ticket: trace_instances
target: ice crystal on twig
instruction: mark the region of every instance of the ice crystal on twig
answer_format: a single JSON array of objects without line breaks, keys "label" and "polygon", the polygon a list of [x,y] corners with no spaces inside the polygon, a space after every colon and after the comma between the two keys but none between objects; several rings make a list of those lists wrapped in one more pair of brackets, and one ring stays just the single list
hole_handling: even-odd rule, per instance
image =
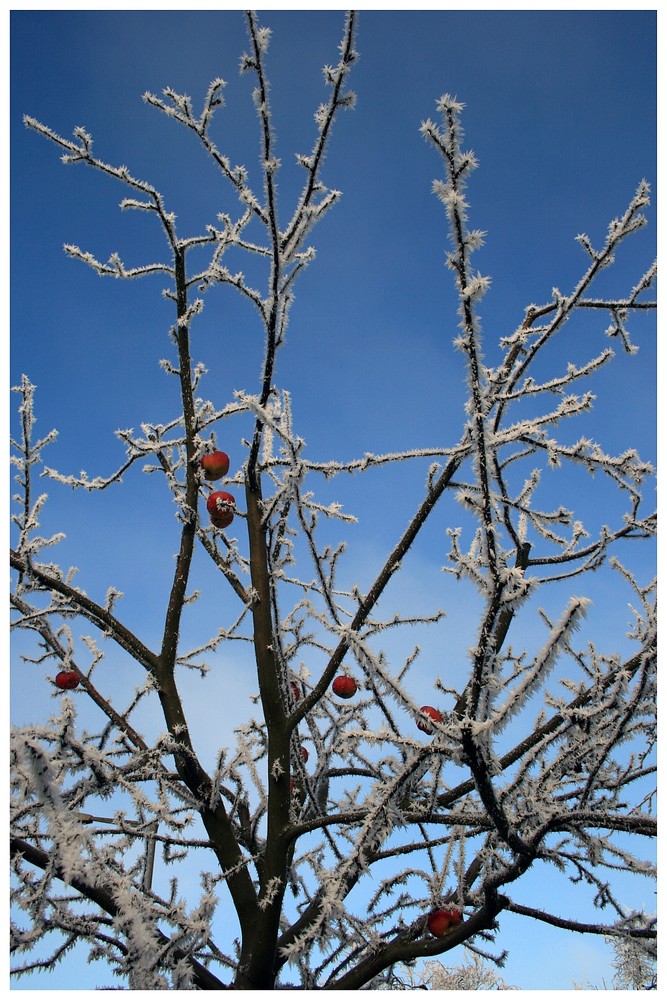
[{"label": "ice crystal on twig", "polygon": [[[650,266],[626,294],[597,295],[597,274],[612,267],[618,247],[644,225],[649,190],[644,181],[598,246],[579,233],[580,276],[524,310],[517,326],[500,332],[498,354],[483,341],[479,301],[494,305],[492,280],[472,263],[487,234],[470,226],[469,179],[478,161],[463,145],[463,102],[445,93],[420,131],[443,165],[432,191],[450,239],[444,259],[458,298],[457,363],[468,388],[459,431],[379,455],[354,447],[340,459],[320,454],[299,431],[300,406],[283,384],[280,367],[298,280],[316,257],[312,232],[342,197],[324,175],[335,120],[356,102],[348,78],[355,61],[355,12],[346,17],[337,59],[323,68],[324,94],[313,98],[312,146],[290,158],[278,145],[269,78],[269,29],[246,11],[248,46],[240,65],[250,77],[259,144],[257,174],[230,158],[215,143],[224,115],[223,78],[213,79],[201,103],[169,86],[145,102],[194,137],[237,205],[188,236],[156,187],[97,157],[90,134],[78,125],[68,140],[29,116],[25,124],[58,147],[66,164],[84,164],[123,187],[122,210],[144,212],[166,239],[165,263],[135,263],[108,249],[101,257],[68,243],[65,252],[103,277],[133,279],[161,273],[171,317],[161,364],[176,412],[115,432],[122,452],[110,469],[63,473],[43,462],[56,432],[35,438],[34,387],[25,376],[17,388],[21,429],[12,442],[15,471],[12,630],[26,637],[22,676],[45,675],[53,690],[54,717],[12,732],[12,949],[32,959],[16,970],[49,969],[78,943],[135,989],[279,989],[288,963],[301,988],[364,989],[398,962],[490,941],[504,910],[559,926],[644,944],[655,937],[654,917],[622,906],[612,882],[617,870],[651,878],[654,866],[632,845],[655,834],[656,584],[643,582],[613,554],[621,542],[652,538],[656,520],[642,498],[654,469],[631,447],[617,454],[577,425],[591,410],[615,352],[599,343],[605,332],[632,354],[632,319],[655,305],[647,296],[656,276]],[[64,536],[39,534],[49,499],[35,480],[93,493],[130,484],[150,494],[150,511],[171,503],[173,567],[144,565],[145,606],[137,616],[117,586],[44,561],[44,552]],[[258,326],[264,347],[261,367],[226,400],[191,350],[221,287],[250,304],[248,330],[213,325],[241,351]],[[344,498],[348,477],[363,475],[383,499],[382,477],[396,470],[414,485],[392,501],[406,514],[383,554],[354,547],[362,517]],[[622,652],[577,637],[591,603],[584,584],[606,561],[630,597]],[[540,861],[567,877],[603,913],[595,923],[520,902],[519,880]],[[426,524],[428,545],[450,544],[442,594],[416,592],[417,607],[402,607]],[[219,484],[235,497],[233,528],[211,525],[205,504],[219,483],[207,477],[202,457],[228,449],[232,463]],[[582,325],[586,346],[577,362],[551,361],[547,349],[583,315],[601,322]],[[568,471],[589,476],[599,509],[559,493]],[[426,914],[443,906],[463,913],[442,939],[427,935]],[[575,579],[578,594],[549,611],[548,584]],[[339,698],[331,684],[340,673],[356,680],[351,698]],[[298,177],[291,206],[277,180],[292,169]],[[191,880],[190,858],[202,869],[199,890]],[[472,589],[460,601],[446,583]]]}]

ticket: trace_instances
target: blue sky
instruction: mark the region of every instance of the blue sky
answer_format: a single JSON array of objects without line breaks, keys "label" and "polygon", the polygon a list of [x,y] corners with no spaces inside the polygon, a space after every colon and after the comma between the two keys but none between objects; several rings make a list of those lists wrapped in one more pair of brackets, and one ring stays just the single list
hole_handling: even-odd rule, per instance
[{"label": "blue sky", "polygon": [[[441,165],[417,131],[444,91],[464,101],[466,139],[481,164],[469,183],[470,223],[489,235],[475,263],[493,282],[481,310],[488,362],[498,360],[497,340],[515,330],[528,303],[547,301],[554,284],[567,291],[580,273],[585,257],[573,238],[582,231],[601,244],[610,218],[622,213],[641,179],[656,181],[656,70],[655,11],[371,11],[362,11],[356,44],[361,56],[351,78],[358,106],[337,119],[323,179],[344,196],[312,235],[318,258],[299,283],[280,369],[282,384],[293,392],[296,424],[315,460],[454,443],[460,434],[465,386],[460,357],[451,347],[458,319],[451,275],[442,265],[447,243],[445,217],[430,190]],[[201,104],[211,78],[221,75],[228,83],[216,128],[218,146],[256,172],[258,143],[250,80],[237,71],[246,40],[243,18],[237,11],[15,11],[11,14],[11,385],[25,372],[37,386],[38,432],[57,427],[61,435],[47,457],[60,471],[108,475],[123,459],[113,430],[174,416],[175,390],[156,362],[171,353],[167,335],[172,318],[159,278],[130,283],[104,280],[63,254],[62,243],[75,243],[104,260],[116,249],[130,266],[165,258],[166,250],[148,218],[119,211],[120,187],[82,167],[63,167],[56,148],[21,124],[26,112],[68,138],[77,124],[92,132],[98,156],[154,183],[176,214],[182,235],[194,233],[235,204],[189,136],[140,99],[170,86]],[[67,530],[61,561],[81,566],[80,585],[100,599],[112,581],[124,591],[150,643],[169,577],[176,526],[170,507],[147,498],[136,475],[120,503],[117,491],[89,497],[55,489],[45,513],[44,531]],[[278,181],[285,222],[302,176],[292,154],[309,151],[314,135],[312,115],[325,94],[320,67],[335,60],[344,15],[328,10],[259,12],[273,32],[268,61],[281,170]],[[614,451],[633,446],[647,459],[655,460],[656,353],[653,321],[638,318],[630,324],[641,350],[635,358],[619,355],[585,431]],[[224,292],[211,294],[192,349],[210,368],[203,390],[224,403],[237,388],[255,392],[263,342],[249,308]],[[508,982],[529,988],[568,989],[572,979],[597,981],[610,974],[605,943],[541,931],[553,961],[525,953],[526,924],[508,919],[505,946],[516,944],[504,973]],[[423,489],[423,472],[388,481],[376,496],[358,479],[345,484],[345,505],[366,520],[350,571],[363,575],[406,522]],[[438,585],[444,551],[441,522],[423,535],[403,590],[416,604]],[[629,243],[612,277],[616,291],[629,289],[654,256],[655,210],[650,208],[650,227]],[[12,704],[17,722],[38,718],[54,707],[48,689],[13,683]],[[606,615],[624,611],[612,583],[603,578],[592,622],[603,631]],[[627,553],[628,561],[651,574],[652,554]],[[578,360],[580,334],[566,334],[563,349]],[[100,983],[99,974],[82,967],[81,987]],[[586,510],[586,494],[571,482],[572,500]],[[130,541],[132,559],[115,541],[120,532]],[[232,440],[225,449],[242,462],[242,447]],[[604,347],[600,328],[592,354]],[[157,592],[153,606],[146,575]]]}]

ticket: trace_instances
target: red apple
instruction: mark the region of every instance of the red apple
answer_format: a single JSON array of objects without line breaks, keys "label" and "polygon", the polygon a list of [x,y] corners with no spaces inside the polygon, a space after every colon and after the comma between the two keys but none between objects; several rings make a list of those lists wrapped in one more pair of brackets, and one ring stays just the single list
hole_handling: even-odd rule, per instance
[{"label": "red apple", "polygon": [[65,690],[74,689],[79,685],[80,679],[77,672],[68,670],[58,672],[55,678],[55,683],[58,688]]},{"label": "red apple", "polygon": [[221,529],[228,527],[232,521],[234,516],[232,512],[228,512],[223,515],[215,515],[210,518],[212,526]]},{"label": "red apple", "polygon": [[339,675],[334,680],[332,686],[333,693],[342,698],[348,699],[354,696],[357,690],[357,685],[355,679],[347,675]]},{"label": "red apple", "polygon": [[[422,715],[431,719],[436,722],[443,722],[443,715],[434,707],[427,705],[421,707],[420,712]],[[417,728],[429,735],[433,733],[433,729],[426,718],[422,718],[417,720]]]},{"label": "red apple", "polygon": [[436,909],[430,913],[427,919],[427,925],[431,934],[436,937],[443,937],[449,930],[458,926],[462,923],[462,915],[460,910],[456,909]]},{"label": "red apple", "polygon": [[300,745],[300,751],[301,757],[304,763],[308,761],[309,755],[307,748],[302,745],[301,747]]},{"label": "red apple", "polygon": [[235,501],[232,495],[223,491],[213,492],[208,498],[206,505],[210,515],[211,523],[216,527],[223,528],[228,526],[232,521],[234,517],[235,507]]},{"label": "red apple", "polygon": [[221,451],[217,451],[204,455],[201,459],[201,465],[204,471],[204,478],[210,481],[214,481],[219,479],[226,475],[229,469],[230,461],[228,455]]},{"label": "red apple", "polygon": [[302,699],[303,693],[302,687],[299,683],[295,681],[290,681],[290,688],[292,696],[295,703]]}]

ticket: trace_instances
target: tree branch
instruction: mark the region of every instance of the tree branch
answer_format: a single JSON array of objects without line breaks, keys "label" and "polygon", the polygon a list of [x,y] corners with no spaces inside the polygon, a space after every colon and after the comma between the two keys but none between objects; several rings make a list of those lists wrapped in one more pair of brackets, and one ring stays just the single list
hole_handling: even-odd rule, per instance
[{"label": "tree branch", "polygon": [[[66,877],[61,867],[53,862],[48,853],[17,837],[10,837],[10,857],[20,856],[34,866],[51,873],[57,878],[69,885],[86,898],[114,917],[120,912],[111,887],[105,886],[103,882],[92,885],[77,875]],[[186,961],[191,966],[194,984],[200,989],[226,989],[227,987],[203,965],[192,956],[176,947],[172,952],[180,961]],[[169,944],[169,939],[155,927],[154,931],[163,944]],[[120,950],[126,952],[125,948],[120,942],[116,942]]]}]

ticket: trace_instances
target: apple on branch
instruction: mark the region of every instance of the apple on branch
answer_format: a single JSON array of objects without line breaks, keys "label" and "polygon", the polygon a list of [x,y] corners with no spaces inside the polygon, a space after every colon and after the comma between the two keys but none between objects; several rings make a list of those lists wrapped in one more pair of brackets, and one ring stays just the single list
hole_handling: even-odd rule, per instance
[{"label": "apple on branch", "polygon": [[427,923],[428,929],[433,936],[438,937],[443,937],[449,930],[459,926],[462,922],[462,915],[460,910],[456,909],[443,909],[439,908],[432,911],[427,918]]},{"label": "apple on branch", "polygon": [[226,475],[229,469],[230,461],[229,457],[225,452],[219,451],[206,454],[201,458],[200,463],[204,473],[204,478],[209,481],[215,481]]},{"label": "apple on branch", "polygon": [[303,690],[301,684],[296,681],[290,681],[290,688],[292,696],[294,702],[298,702],[302,698],[303,694]]},{"label": "apple on branch", "polygon": [[235,501],[232,495],[224,491],[218,491],[211,494],[208,498],[206,503],[207,509],[210,515],[211,522],[215,527],[222,528],[226,527],[233,521],[235,510]]},{"label": "apple on branch", "polygon": [[355,679],[349,676],[343,674],[336,677],[333,682],[332,687],[333,692],[339,697],[346,699],[352,698],[355,694],[357,690],[357,685]]},{"label": "apple on branch", "polygon": [[443,717],[441,712],[432,706],[427,705],[420,707],[421,718],[417,720],[417,728],[430,736],[433,732],[433,728],[428,721],[429,719],[439,723],[443,721]]},{"label": "apple on branch", "polygon": [[59,672],[58,672],[55,678],[55,683],[57,687],[63,690],[70,690],[76,688],[80,682],[79,674],[75,671],[69,670],[64,670]]}]

